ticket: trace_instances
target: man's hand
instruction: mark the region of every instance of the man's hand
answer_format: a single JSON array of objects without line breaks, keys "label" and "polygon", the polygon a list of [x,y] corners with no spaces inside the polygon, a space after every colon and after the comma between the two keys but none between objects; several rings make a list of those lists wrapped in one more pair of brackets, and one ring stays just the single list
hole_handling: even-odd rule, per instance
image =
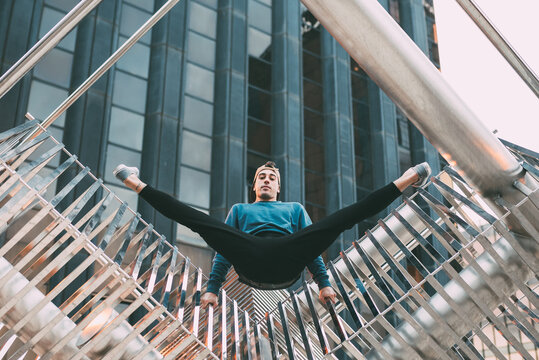
[{"label": "man's hand", "polygon": [[201,298],[201,307],[203,308],[207,308],[208,304],[214,305],[213,306],[214,308],[217,307],[218,303],[218,296],[215,294],[210,292],[206,292]]},{"label": "man's hand", "polygon": [[328,300],[335,304],[336,300],[336,294],[332,287],[328,286],[321,289],[320,288],[319,298],[321,302],[325,304]]}]

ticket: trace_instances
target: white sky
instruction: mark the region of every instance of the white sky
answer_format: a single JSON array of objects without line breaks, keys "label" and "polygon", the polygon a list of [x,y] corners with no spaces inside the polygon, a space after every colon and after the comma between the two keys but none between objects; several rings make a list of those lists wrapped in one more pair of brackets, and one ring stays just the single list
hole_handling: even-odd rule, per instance
[{"label": "white sky", "polygon": [[[539,153],[539,100],[527,86],[454,0],[434,0],[442,74],[462,98],[491,131],[497,129],[497,136]],[[539,73],[539,0],[475,0],[476,3],[537,75]]]}]

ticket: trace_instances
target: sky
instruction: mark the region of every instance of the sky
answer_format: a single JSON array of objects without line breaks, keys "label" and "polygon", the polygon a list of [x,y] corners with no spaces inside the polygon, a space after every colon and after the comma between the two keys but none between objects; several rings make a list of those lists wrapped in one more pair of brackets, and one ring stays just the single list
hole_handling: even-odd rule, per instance
[{"label": "sky", "polygon": [[[487,127],[491,131],[498,130],[497,136],[539,153],[539,100],[454,0],[434,0],[434,4],[442,74],[445,78],[472,110]],[[486,15],[535,73],[539,75],[539,0],[474,0]]]}]

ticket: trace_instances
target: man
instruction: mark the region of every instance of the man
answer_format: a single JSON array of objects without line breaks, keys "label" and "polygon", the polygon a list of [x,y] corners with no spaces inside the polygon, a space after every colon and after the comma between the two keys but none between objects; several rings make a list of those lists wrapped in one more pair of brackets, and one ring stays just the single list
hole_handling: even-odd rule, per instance
[{"label": "man", "polygon": [[[239,230],[259,236],[266,234],[272,235],[276,233],[281,234],[293,233],[304,228],[312,223],[304,207],[298,203],[283,203],[277,200],[280,192],[280,173],[274,162],[268,162],[256,169],[252,190],[255,195],[255,202],[251,204],[237,204],[232,207],[226,219],[225,223]],[[219,253],[215,256],[206,293],[201,297],[201,304],[204,308],[209,304],[217,307],[219,290],[232,264]],[[319,288],[319,299],[323,302],[331,301],[335,302],[336,293],[331,286],[322,258],[319,256],[309,264],[308,268]],[[293,282],[289,284],[278,284],[275,288],[289,287]],[[274,265],[278,267],[278,262]]]},{"label": "man", "polygon": [[[114,175],[162,214],[198,233],[207,244],[234,266],[240,281],[259,289],[280,289],[291,285],[299,278],[305,267],[312,268],[321,288],[321,301],[335,300],[335,292],[328,286],[326,274],[319,271],[320,267],[319,257],[337,238],[344,231],[351,228],[359,222],[378,213],[397,199],[408,186],[419,186],[425,184],[431,171],[428,163],[422,163],[407,170],[396,180],[369,194],[361,200],[330,215],[314,224],[309,225],[304,208],[299,203],[282,203],[276,201],[280,183],[279,174],[273,163],[267,163],[258,170],[255,179],[254,190],[258,201],[253,204],[235,204],[226,223],[219,221],[142,182],[138,177],[138,169],[121,164],[114,171]],[[204,303],[216,304],[216,294],[211,291],[204,295]],[[213,291],[217,292],[219,278],[214,275]]]}]

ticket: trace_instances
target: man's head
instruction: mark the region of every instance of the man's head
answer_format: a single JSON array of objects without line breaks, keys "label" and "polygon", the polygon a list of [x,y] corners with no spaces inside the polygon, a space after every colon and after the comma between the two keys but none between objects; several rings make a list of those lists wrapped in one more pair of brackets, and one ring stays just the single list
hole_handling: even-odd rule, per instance
[{"label": "man's head", "polygon": [[253,191],[255,194],[256,199],[255,202],[262,201],[276,201],[278,197],[280,190],[280,175],[279,171],[274,162],[268,161],[257,169],[255,175],[253,182]]}]

